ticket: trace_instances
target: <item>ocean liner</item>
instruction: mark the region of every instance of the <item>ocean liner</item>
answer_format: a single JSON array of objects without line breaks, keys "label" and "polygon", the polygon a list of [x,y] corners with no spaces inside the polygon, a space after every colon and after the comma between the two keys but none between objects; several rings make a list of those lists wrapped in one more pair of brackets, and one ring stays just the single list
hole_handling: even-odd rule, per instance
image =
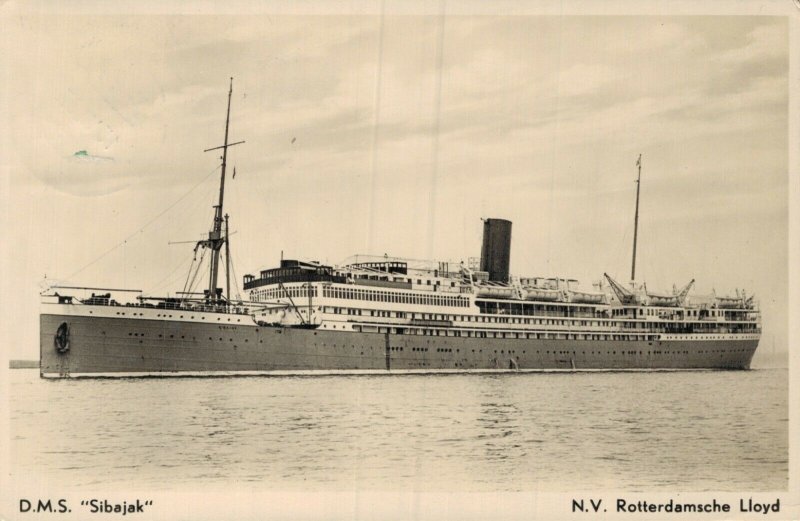
[{"label": "ocean liner", "polygon": [[[247,300],[231,298],[228,217],[223,211],[228,148],[239,143],[228,143],[232,81],[228,95],[224,145],[208,150],[222,150],[219,196],[209,236],[195,245],[195,252],[209,253],[208,286],[200,293],[192,292],[204,258],[191,268],[186,285],[177,297],[130,296],[126,291],[59,286],[44,291],[40,321],[40,375],[47,378],[125,376],[450,372],[511,372],[557,370],[748,369],[761,336],[760,315],[753,297],[737,290],[736,297],[690,296],[694,280],[668,294],[651,293],[635,279],[641,161],[639,156],[631,282],[622,284],[607,274],[591,291],[581,290],[573,279],[546,277],[516,277],[509,274],[512,223],[502,219],[484,219],[481,258],[458,262],[432,262],[389,257],[356,256],[338,267],[310,261],[281,259],[279,266],[243,276]],[[224,266],[226,289],[217,287]]]}]

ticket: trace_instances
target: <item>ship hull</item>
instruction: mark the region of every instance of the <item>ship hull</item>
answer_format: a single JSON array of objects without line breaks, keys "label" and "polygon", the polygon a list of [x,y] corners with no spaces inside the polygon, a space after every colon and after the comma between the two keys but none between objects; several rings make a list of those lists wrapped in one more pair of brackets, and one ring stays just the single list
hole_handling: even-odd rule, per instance
[{"label": "ship hull", "polygon": [[[677,338],[648,341],[617,341],[497,338],[493,339],[338,331],[284,327],[259,326],[251,323],[227,324],[203,323],[177,320],[86,316],[71,314],[42,314],[40,318],[40,372],[43,377],[142,376],[253,374],[452,372],[488,371],[710,369],[748,369],[758,343],[758,337],[713,336],[705,340]],[[64,322],[69,326],[69,344],[66,350],[59,351],[55,335]]]}]

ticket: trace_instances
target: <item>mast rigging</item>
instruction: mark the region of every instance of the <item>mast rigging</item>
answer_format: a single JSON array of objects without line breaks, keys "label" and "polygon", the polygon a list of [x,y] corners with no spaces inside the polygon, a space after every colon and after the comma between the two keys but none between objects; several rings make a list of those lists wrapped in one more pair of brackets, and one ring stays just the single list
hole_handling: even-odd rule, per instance
[{"label": "mast rigging", "polygon": [[632,284],[635,280],[636,256],[638,229],[639,205],[641,170],[641,160],[642,156],[640,153],[636,164],[638,168],[638,176],[636,182],[637,186],[636,195],[635,220],[634,225],[633,248],[632,258],[631,279]]},{"label": "mast rigging", "polygon": [[[214,221],[207,240],[201,241],[199,244],[211,249],[212,255],[210,262],[209,284],[207,297],[209,301],[218,301],[220,290],[216,289],[219,275],[220,251],[222,247],[228,240],[227,233],[225,237],[222,236],[222,228],[223,220],[227,220],[227,216],[223,218],[225,179],[226,175],[227,157],[228,148],[246,141],[241,141],[234,143],[228,143],[233,78],[231,76],[228,97],[225,128],[224,145],[207,149],[203,152],[222,149],[219,200],[218,204],[214,206]],[[225,295],[229,299],[230,295]]]},{"label": "mast rigging", "polygon": [[230,253],[229,230],[229,218],[228,214],[225,214],[225,248],[226,256],[225,260],[226,270],[226,299],[229,305],[231,300],[230,289]]}]

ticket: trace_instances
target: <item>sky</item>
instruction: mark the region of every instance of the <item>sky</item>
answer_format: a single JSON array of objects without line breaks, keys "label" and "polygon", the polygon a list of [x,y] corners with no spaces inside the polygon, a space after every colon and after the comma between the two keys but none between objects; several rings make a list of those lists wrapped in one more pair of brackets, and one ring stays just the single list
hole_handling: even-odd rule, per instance
[{"label": "sky", "polygon": [[39,294],[43,278],[88,286],[136,288],[157,295],[182,289],[192,255],[192,244],[209,231],[219,180],[219,154],[202,150],[222,144],[229,78],[233,77],[230,141],[247,141],[229,150],[229,164],[238,174],[226,184],[225,211],[230,214],[236,278],[276,265],[281,256],[339,263],[355,253],[456,260],[479,256],[483,217],[513,220],[511,272],[521,276],[576,277],[588,286],[606,271],[622,281],[629,279],[637,156],[643,154],[637,275],[652,290],[666,291],[696,278],[696,293],[732,294],[739,287],[756,294],[764,314],[763,350],[786,350],[788,314],[789,26],[786,16],[547,16],[450,13],[443,4],[423,15],[257,13],[245,15],[71,14],[29,11],[5,16],[2,67],[4,241],[2,271],[5,300],[2,336],[9,358],[37,358]]}]

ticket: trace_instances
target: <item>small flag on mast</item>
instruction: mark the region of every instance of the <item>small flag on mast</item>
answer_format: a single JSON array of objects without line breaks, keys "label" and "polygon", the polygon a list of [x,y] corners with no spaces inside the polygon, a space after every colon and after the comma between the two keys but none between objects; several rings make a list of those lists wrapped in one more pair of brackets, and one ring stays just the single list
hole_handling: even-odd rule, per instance
[{"label": "small flag on mast", "polygon": [[637,160],[636,164],[637,168],[639,166],[641,166],[641,154],[640,154]]},{"label": "small flag on mast", "polygon": [[235,179],[236,173],[236,167],[234,166],[233,172],[232,179]]}]

